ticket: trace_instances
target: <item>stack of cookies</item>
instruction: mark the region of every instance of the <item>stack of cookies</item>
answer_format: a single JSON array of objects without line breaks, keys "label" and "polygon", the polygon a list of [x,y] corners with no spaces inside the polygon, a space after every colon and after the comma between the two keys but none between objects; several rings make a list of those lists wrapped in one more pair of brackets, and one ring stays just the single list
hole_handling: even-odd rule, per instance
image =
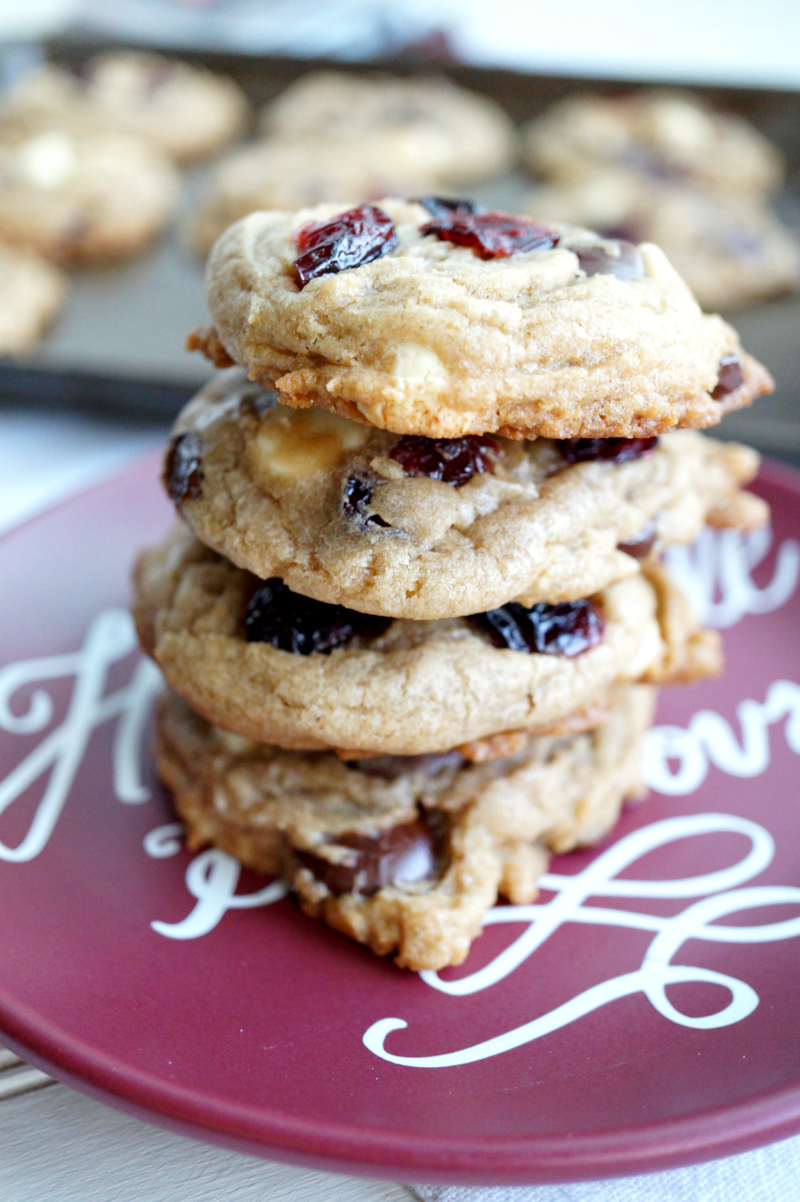
[{"label": "stack of cookies", "polygon": [[329,205],[294,213],[258,211],[229,228],[211,250],[207,292],[214,325],[191,338],[223,370],[180,415],[165,459],[164,482],[182,520],[161,546],[143,553],[137,566],[135,615],[142,643],[169,683],[157,717],[157,760],[195,847],[212,842],[257,871],[285,874],[305,911],[413,970],[461,963],[496,898],[531,902],[550,853],[596,842],[612,827],[625,800],[641,793],[642,748],[659,682],[688,682],[720,670],[718,637],[702,629],[658,560],[664,547],[693,540],[704,523],[749,528],[766,520],[765,504],[741,488],[758,470],[754,451],[697,432],[772,387],[770,379],[722,319],[704,314],[658,248],[604,239],[585,230],[480,212],[470,203],[428,198],[347,209]]}]

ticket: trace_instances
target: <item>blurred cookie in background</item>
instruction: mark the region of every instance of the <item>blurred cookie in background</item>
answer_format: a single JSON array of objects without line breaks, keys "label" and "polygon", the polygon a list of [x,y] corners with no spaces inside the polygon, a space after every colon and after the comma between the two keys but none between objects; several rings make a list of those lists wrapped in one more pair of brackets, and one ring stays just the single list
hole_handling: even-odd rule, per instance
[{"label": "blurred cookie in background", "polygon": [[15,355],[29,349],[37,343],[59,311],[66,295],[67,281],[61,270],[34,254],[11,246],[0,245],[0,355]]},{"label": "blurred cookie in background", "polygon": [[384,75],[355,76],[333,71],[307,74],[261,111],[260,128],[265,135],[287,139],[312,137],[324,142],[360,144],[364,139],[380,145],[381,154],[393,164],[396,174],[402,178],[426,175],[437,184],[447,186],[484,180],[507,171],[516,160],[518,136],[512,122],[494,101],[459,87],[443,78],[401,78]]},{"label": "blurred cookie in background", "polygon": [[642,174],[643,178],[703,185],[724,190],[728,194],[763,196],[779,188],[784,174],[783,155],[759,131],[739,116],[715,112],[701,100],[684,94],[655,90],[614,97],[583,95],[569,97],[552,106],[543,116],[529,123],[523,131],[525,159],[532,172],[547,179],[571,182],[585,180],[599,170],[614,167]]},{"label": "blurred cookie in background", "polygon": [[65,265],[112,262],[134,255],[149,245],[162,230],[173,209],[178,189],[177,172],[163,152],[144,138],[73,118],[48,122],[38,115],[26,119],[7,117],[0,122],[0,240],[31,248],[52,260]]},{"label": "blurred cookie in background", "polygon": [[653,242],[660,246],[694,293],[701,306],[709,311],[739,308],[800,287],[800,244],[767,205],[748,195],[721,195],[708,188],[692,187],[644,177],[635,171],[605,170],[586,179],[532,189],[522,211],[539,218],[587,226],[609,237],[621,238],[634,243]]},{"label": "blurred cookie in background", "polygon": [[198,208],[188,221],[184,233],[185,240],[191,248],[205,255],[222,232],[232,223],[256,210],[293,210],[327,202],[351,203],[378,199],[391,194],[423,195],[435,189],[436,185],[425,173],[412,171],[407,164],[396,165],[380,136],[341,142],[302,137],[294,139],[265,139],[234,150],[215,167]]},{"label": "blurred cookie in background", "polygon": [[250,113],[247,99],[237,84],[202,67],[193,67],[179,60],[148,52],[128,51],[100,55],[86,61],[76,73],[48,64],[20,81],[5,100],[4,111],[27,118],[55,121],[66,116],[89,123],[105,123],[149,139],[180,164],[208,157],[236,140],[246,128]]}]

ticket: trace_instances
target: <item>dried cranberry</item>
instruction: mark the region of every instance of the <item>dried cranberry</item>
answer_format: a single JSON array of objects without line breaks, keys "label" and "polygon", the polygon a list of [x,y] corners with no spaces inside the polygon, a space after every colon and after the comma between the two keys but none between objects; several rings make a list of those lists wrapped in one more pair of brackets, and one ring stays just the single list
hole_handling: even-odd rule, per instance
[{"label": "dried cranberry", "polygon": [[370,836],[357,832],[347,832],[336,836],[330,843],[356,851],[353,864],[335,863],[308,851],[295,850],[296,858],[336,896],[346,893],[373,894],[383,887],[431,879],[441,875],[445,858],[446,829],[442,814],[427,813],[414,820]]},{"label": "dried cranberry", "polygon": [[167,451],[162,479],[167,492],[176,505],[196,498],[201,494],[203,476],[202,465],[202,443],[199,435],[193,431],[173,436]]},{"label": "dried cranberry", "polygon": [[443,198],[429,196],[418,198],[413,202],[422,206],[436,219],[446,218],[455,213],[464,214],[485,214],[485,207],[471,200]]},{"label": "dried cranberry", "polygon": [[618,549],[628,555],[638,560],[646,557],[654,545],[657,537],[657,526],[655,521],[651,518],[634,537],[623,543],[618,544]]},{"label": "dried cranberry", "polygon": [[293,593],[279,578],[271,578],[263,583],[252,596],[246,609],[245,624],[247,642],[265,642],[278,649],[301,655],[308,655],[315,652],[327,654],[358,636],[369,637],[378,635],[390,624],[391,619],[351,611],[341,606],[328,604]]},{"label": "dried cranberry", "polygon": [[718,381],[711,394],[713,399],[718,400],[735,391],[744,381],[743,363],[736,354],[727,354],[720,361],[718,371]]},{"label": "dried cranberry", "polygon": [[591,601],[583,600],[556,604],[539,603],[530,608],[515,602],[485,613],[472,616],[469,620],[478,629],[488,634],[495,646],[517,651],[564,656],[574,658],[598,644],[603,639],[604,623],[602,613]]},{"label": "dried cranberry", "polygon": [[618,462],[625,462],[648,455],[654,450],[658,443],[658,437],[632,439],[614,438],[598,438],[594,439],[578,438],[561,440],[560,446],[563,457],[571,464],[598,460]]},{"label": "dried cranberry", "polygon": [[622,240],[616,240],[613,253],[611,247],[605,247],[599,244],[585,244],[573,246],[569,248],[577,256],[580,266],[587,276],[598,274],[610,274],[622,280],[633,280],[643,277],[645,269],[644,260],[639,250],[633,243]]},{"label": "dried cranberry", "polygon": [[559,233],[543,223],[530,219],[509,216],[501,213],[469,213],[458,210],[450,214],[443,216],[421,227],[421,234],[434,234],[443,240],[470,248],[482,259],[508,257],[514,254],[553,247],[559,242]]},{"label": "dried cranberry", "polygon": [[383,256],[397,245],[397,236],[394,224],[387,214],[376,206],[364,205],[348,211],[328,222],[309,224],[295,234],[295,244],[302,253],[294,264],[297,279],[301,289],[312,279],[362,265]]},{"label": "dried cranberry", "polygon": [[378,515],[369,512],[369,507],[376,483],[364,476],[352,475],[345,480],[341,504],[343,512],[357,523],[360,529],[364,530],[369,526],[388,527],[389,523]]},{"label": "dried cranberry", "polygon": [[390,457],[401,465],[406,476],[424,476],[457,486],[466,482],[474,475],[493,471],[498,447],[495,441],[483,435],[469,435],[456,439],[430,439],[416,434],[402,437],[389,453]]},{"label": "dried cranberry", "polygon": [[441,753],[435,753],[412,756],[386,755],[363,758],[349,763],[350,767],[387,781],[391,781],[412,773],[421,773],[427,776],[431,776],[447,768],[458,768],[464,763],[464,756],[456,749]]}]

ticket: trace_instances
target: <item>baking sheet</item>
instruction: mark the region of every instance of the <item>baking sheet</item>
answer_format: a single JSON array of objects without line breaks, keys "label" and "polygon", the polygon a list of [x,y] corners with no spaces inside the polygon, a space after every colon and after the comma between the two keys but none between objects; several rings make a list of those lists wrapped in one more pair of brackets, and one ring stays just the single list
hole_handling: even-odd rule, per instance
[{"label": "baking sheet", "polygon": [[[206,165],[185,173],[181,206],[160,243],[145,255],[119,267],[72,271],[70,296],[62,314],[48,338],[26,359],[0,364],[0,397],[49,404],[89,404],[107,406],[135,415],[170,417],[213,369],[199,356],[184,352],[185,336],[206,318],[202,262],[182,245],[180,232],[185,215],[197,201],[212,166]],[[721,434],[747,440],[767,452],[800,462],[800,299],[781,299],[732,315],[746,348],[766,363],[776,378],[777,392],[754,409],[727,416]],[[800,229],[800,180],[800,92],[715,88],[692,88],[720,108],[744,114],[781,146],[790,161],[790,181],[783,214]],[[463,85],[496,98],[517,122],[538,114],[564,94],[584,89],[606,92],[630,87],[613,81],[581,80],[448,64],[434,67]],[[322,63],[317,61],[181,52],[181,57],[236,77],[256,107],[278,94],[295,78],[322,65],[342,70],[376,69],[376,64]],[[493,207],[513,209],[531,185],[528,175],[521,171],[470,189],[473,197]],[[99,43],[59,40],[46,47],[51,60],[74,66],[102,47]],[[403,73],[431,71],[431,65],[388,64],[386,68]]]}]

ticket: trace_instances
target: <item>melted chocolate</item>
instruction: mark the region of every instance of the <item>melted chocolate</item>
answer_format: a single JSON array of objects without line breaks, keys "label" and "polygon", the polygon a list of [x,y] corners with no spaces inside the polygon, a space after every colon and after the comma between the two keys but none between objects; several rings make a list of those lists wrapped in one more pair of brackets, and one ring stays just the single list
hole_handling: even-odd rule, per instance
[{"label": "melted chocolate", "polygon": [[628,555],[638,560],[645,558],[653,547],[657,537],[657,527],[655,521],[651,519],[633,538],[626,542],[618,544],[618,549]]},{"label": "melted chocolate", "polygon": [[644,259],[638,249],[633,243],[617,239],[615,246],[617,253],[613,253],[611,249],[600,244],[577,245],[569,248],[578,258],[581,267],[587,276],[598,274],[610,274],[622,280],[630,281],[641,278],[645,273]]},{"label": "melted chocolate", "polygon": [[184,502],[199,497],[201,493],[203,476],[202,465],[202,443],[198,434],[193,431],[173,436],[167,451],[162,478],[166,491],[175,504],[179,506]]},{"label": "melted chocolate", "polygon": [[458,768],[464,761],[460,752],[454,749],[443,753],[434,753],[411,756],[387,755],[370,757],[348,762],[348,766],[390,782],[410,773],[421,773],[431,776],[449,767]]},{"label": "melted chocolate", "polygon": [[745,381],[742,360],[736,354],[730,354],[725,356],[720,360],[717,383],[711,394],[713,399],[720,400],[737,389]]},{"label": "melted chocolate", "polygon": [[354,893],[368,896],[387,886],[432,879],[440,876],[444,866],[446,834],[443,817],[438,814],[423,813],[419,818],[370,836],[357,832],[345,832],[329,842],[355,852],[350,864],[336,863],[306,851],[295,849],[296,859],[335,895]]}]

